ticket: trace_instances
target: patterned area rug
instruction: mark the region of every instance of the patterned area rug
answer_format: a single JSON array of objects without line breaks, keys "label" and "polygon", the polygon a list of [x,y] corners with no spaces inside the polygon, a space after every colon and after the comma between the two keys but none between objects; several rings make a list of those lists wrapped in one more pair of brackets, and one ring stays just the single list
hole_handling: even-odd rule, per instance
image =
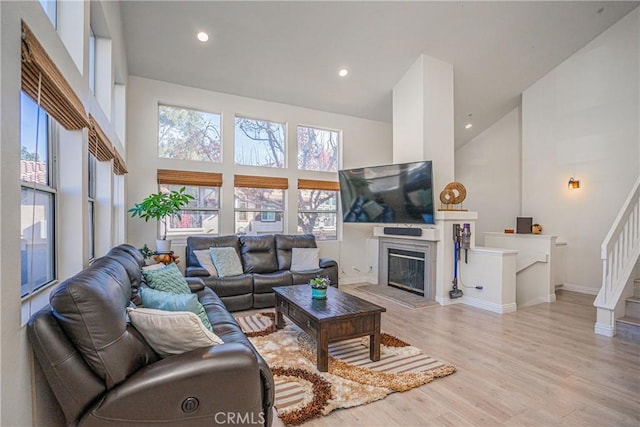
[{"label": "patterned area rug", "polygon": [[357,406],[381,399],[391,393],[409,390],[455,372],[455,367],[427,356],[418,349],[388,334],[382,334],[381,361],[373,362],[369,359],[368,336],[329,344],[329,372],[321,373],[316,368],[315,341],[296,326],[287,321],[284,329],[276,331],[273,313],[261,313],[238,318],[239,323],[254,345],[270,366],[274,375],[276,389],[275,406],[279,416],[286,425],[297,425],[311,419],[326,415],[336,409]]}]

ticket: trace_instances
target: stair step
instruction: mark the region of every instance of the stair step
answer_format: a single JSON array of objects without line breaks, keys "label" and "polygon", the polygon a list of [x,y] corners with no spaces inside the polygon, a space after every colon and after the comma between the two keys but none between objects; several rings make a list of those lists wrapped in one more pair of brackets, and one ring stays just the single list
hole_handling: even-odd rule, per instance
[{"label": "stair step", "polygon": [[620,339],[637,343],[640,343],[640,318],[629,316],[625,316],[616,320],[616,337],[620,338]]},{"label": "stair step", "polygon": [[633,317],[640,318],[640,298],[636,297],[630,297],[625,300],[625,316],[629,317]]},{"label": "stair step", "polygon": [[640,327],[640,318],[631,316],[624,316],[615,320],[617,321],[615,322],[626,323],[624,324],[634,325]]}]

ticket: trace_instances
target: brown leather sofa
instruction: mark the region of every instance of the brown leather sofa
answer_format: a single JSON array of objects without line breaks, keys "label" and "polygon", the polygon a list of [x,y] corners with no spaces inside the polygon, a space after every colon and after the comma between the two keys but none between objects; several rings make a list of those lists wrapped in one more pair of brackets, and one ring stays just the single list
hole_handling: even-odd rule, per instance
[{"label": "brown leather sofa", "polygon": [[198,279],[188,281],[189,285],[205,308],[215,333],[225,344],[199,349],[161,359],[127,320],[126,309],[136,297],[141,281],[140,269],[144,261],[139,251],[130,245],[120,245],[73,277],[65,281],[51,293],[50,306],[33,315],[28,324],[28,335],[37,359],[69,425],[96,426],[128,425],[165,425],[194,426],[226,424],[233,420],[234,425],[271,425],[274,387],[271,370],[243,333],[218,296]]},{"label": "brown leather sofa", "polygon": [[[252,236],[247,235],[209,236],[191,236],[187,238],[185,276],[190,277],[198,277],[220,297],[230,311],[244,310],[258,308],[275,307],[275,296],[272,290],[273,287],[308,283],[310,279],[319,276],[328,276],[332,286],[338,287],[338,265],[336,261],[328,258],[321,258],[317,269],[300,272],[290,271],[292,248],[316,248],[315,236],[311,234],[293,235],[276,234]],[[242,264],[244,274],[224,277],[211,276],[206,269],[202,267],[193,251],[207,249],[213,247],[233,247],[237,252]]]}]

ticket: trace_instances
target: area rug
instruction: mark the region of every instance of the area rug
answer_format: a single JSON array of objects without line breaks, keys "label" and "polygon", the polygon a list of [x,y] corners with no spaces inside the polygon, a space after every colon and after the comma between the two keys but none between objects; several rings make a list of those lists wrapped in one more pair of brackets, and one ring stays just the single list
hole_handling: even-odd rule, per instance
[{"label": "area rug", "polygon": [[352,339],[330,344],[329,349],[329,372],[323,373],[316,369],[316,345],[313,339],[285,318],[285,328],[275,331],[274,313],[260,313],[238,318],[239,323],[253,344],[269,365],[274,375],[275,387],[275,407],[278,415],[286,425],[297,425],[314,418],[326,415],[336,409],[358,406],[384,398],[391,393],[409,390],[455,372],[455,367],[427,356],[418,349],[388,334],[382,334],[381,360],[373,363],[369,358],[369,337]]}]

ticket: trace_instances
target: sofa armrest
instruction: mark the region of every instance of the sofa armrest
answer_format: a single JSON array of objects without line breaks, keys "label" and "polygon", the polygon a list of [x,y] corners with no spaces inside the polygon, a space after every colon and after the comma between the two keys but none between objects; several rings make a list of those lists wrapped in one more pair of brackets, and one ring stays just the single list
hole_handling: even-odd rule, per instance
[{"label": "sofa armrest", "polygon": [[211,275],[209,273],[205,268],[201,267],[190,266],[185,268],[185,276],[188,277],[207,277]]},{"label": "sofa armrest", "polygon": [[336,261],[332,259],[326,258],[320,258],[319,261],[319,267],[321,268],[334,267],[334,266],[337,267],[338,265]]},{"label": "sofa armrest", "polygon": [[268,417],[263,413],[261,376],[255,354],[248,346],[238,343],[229,343],[207,348],[203,348],[167,358],[141,369],[124,382],[109,391],[104,398],[88,411],[81,424],[86,421],[90,424],[105,425],[120,423],[200,425],[217,425],[227,423],[226,415],[230,413],[240,414],[248,420],[248,424],[264,424]]},{"label": "sofa armrest", "polygon": [[204,289],[205,285],[204,281],[201,278],[197,277],[185,277],[185,279],[191,291],[192,292],[196,292],[201,290]]}]

